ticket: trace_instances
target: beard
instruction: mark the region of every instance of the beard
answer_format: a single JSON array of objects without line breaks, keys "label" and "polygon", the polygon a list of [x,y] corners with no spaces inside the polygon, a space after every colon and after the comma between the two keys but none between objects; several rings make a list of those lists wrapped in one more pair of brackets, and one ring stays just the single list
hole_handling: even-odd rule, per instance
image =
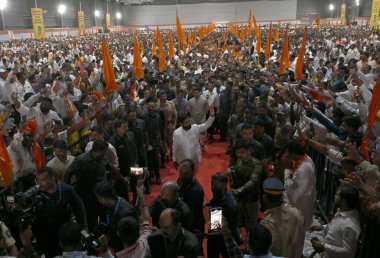
[{"label": "beard", "polygon": [[187,131],[190,129],[191,129],[191,125],[185,126],[183,124],[182,128]]},{"label": "beard", "polygon": [[26,148],[28,148],[32,146],[32,141],[28,139],[23,139],[22,141],[22,145]]}]

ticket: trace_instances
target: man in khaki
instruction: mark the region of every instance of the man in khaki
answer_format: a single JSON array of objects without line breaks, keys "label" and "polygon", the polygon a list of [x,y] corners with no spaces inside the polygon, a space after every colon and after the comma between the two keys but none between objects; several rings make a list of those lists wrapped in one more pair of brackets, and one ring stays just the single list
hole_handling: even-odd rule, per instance
[{"label": "man in khaki", "polygon": [[270,177],[264,181],[263,185],[264,193],[264,204],[268,209],[265,213],[265,218],[261,223],[271,231],[272,235],[272,244],[270,250],[274,256],[282,256],[286,258],[301,258],[303,253],[297,253],[297,246],[303,241],[301,232],[302,232],[304,225],[304,219],[301,213],[298,209],[288,206],[283,203],[283,197],[284,185],[277,177]]}]

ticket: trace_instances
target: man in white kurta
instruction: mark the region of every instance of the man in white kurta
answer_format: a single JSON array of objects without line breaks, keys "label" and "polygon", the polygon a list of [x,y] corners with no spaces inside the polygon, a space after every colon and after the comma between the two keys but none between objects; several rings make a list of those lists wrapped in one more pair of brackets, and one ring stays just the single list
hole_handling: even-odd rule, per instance
[{"label": "man in white kurta", "polygon": [[212,124],[215,118],[214,108],[210,109],[210,110],[210,115],[208,119],[205,123],[199,125],[195,124],[191,125],[188,117],[185,118],[181,126],[174,131],[173,136],[173,161],[176,168],[184,159],[190,159],[195,163],[195,172],[201,159],[201,152],[199,140],[200,133],[206,131]]},{"label": "man in white kurta", "polygon": [[[294,207],[300,211],[304,218],[304,230],[300,235],[302,236],[297,245],[296,252],[297,257],[302,257],[303,245],[306,230],[311,226],[313,219],[313,214],[316,192],[316,181],[315,166],[310,157],[306,154],[305,147],[303,147],[299,140],[293,140],[286,145],[286,152],[283,158],[284,163],[287,168],[285,171],[285,193],[287,201]],[[288,164],[293,164],[290,166],[286,165]]]}]

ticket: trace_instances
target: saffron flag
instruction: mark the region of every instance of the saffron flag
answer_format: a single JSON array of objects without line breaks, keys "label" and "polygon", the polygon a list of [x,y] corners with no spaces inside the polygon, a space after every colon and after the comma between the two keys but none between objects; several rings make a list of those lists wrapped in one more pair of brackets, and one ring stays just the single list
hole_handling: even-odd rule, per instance
[{"label": "saffron flag", "polygon": [[295,79],[298,80],[302,80],[303,74],[304,58],[306,45],[307,27],[305,27],[304,30],[302,42],[301,48],[300,50],[296,64],[295,75]]},{"label": "saffron flag", "polygon": [[282,47],[282,51],[280,61],[280,71],[279,69],[280,74],[283,74],[287,68],[288,69],[290,66],[289,47],[289,41],[288,30],[288,26],[287,24],[285,33],[284,42]]},{"label": "saffron flag", "polygon": [[277,26],[275,32],[275,42],[279,42],[279,26]]},{"label": "saffron flag", "polygon": [[373,89],[372,97],[371,102],[368,109],[368,128],[370,129],[374,127],[375,122],[377,118],[377,114],[379,109],[380,103],[380,76],[378,76],[377,81]]},{"label": "saffron flag", "polygon": [[141,54],[139,46],[139,41],[138,43],[137,35],[135,35],[134,46],[134,56],[133,65],[135,70],[136,76],[137,77],[141,79],[145,78],[144,77],[144,72],[142,64]]},{"label": "saffron flag", "polygon": [[250,10],[248,18],[248,27],[249,33],[251,33],[252,27],[252,10],[250,7]]},{"label": "saffron flag", "polygon": [[258,33],[256,45],[256,52],[258,56],[258,58],[260,58],[261,48],[261,43],[262,45],[261,38],[261,30],[259,27],[258,32]]},{"label": "saffron flag", "polygon": [[178,13],[177,11],[176,19],[177,33],[178,41],[178,45],[180,45],[182,41],[182,28],[180,20]]},{"label": "saffron flag", "polygon": [[103,69],[104,78],[106,82],[106,90],[105,88],[106,93],[113,91],[118,92],[118,86],[115,79],[114,70],[111,57],[109,51],[105,36],[103,36],[102,39],[102,44],[101,48],[102,48]]},{"label": "saffron flag", "polygon": [[2,180],[5,186],[9,186],[11,182],[12,174],[13,164],[11,160],[5,143],[2,135],[0,133],[0,171]]},{"label": "saffron flag", "polygon": [[259,25],[258,27],[257,22],[255,16],[253,16],[253,20],[255,32],[256,37],[258,37],[259,29]]},{"label": "saffron flag", "polygon": [[320,25],[320,16],[318,13],[316,19],[316,24],[318,27],[319,29]]},{"label": "saffron flag", "polygon": [[164,69],[166,65],[166,58],[164,50],[164,46],[162,36],[162,34],[159,28],[157,28],[158,47],[159,61],[159,70],[161,73]]},{"label": "saffron flag", "polygon": [[157,57],[156,42],[154,35],[152,37],[152,57],[153,59],[156,55]]},{"label": "saffron flag", "polygon": [[173,58],[175,54],[173,40],[172,31],[169,31],[168,36],[169,45],[169,49],[168,54],[171,61],[172,59]]},{"label": "saffron flag", "polygon": [[270,58],[271,41],[272,35],[272,26],[270,23],[268,34],[267,40],[265,48],[265,54],[266,60],[269,60]]}]

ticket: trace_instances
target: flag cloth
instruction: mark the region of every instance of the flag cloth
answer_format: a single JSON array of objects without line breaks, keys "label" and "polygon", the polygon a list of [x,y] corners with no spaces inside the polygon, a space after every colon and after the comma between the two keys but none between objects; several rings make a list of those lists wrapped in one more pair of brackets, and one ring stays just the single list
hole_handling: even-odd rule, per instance
[{"label": "flag cloth", "polygon": [[152,39],[152,56],[150,57],[155,58],[153,57],[157,56],[156,43],[155,37],[153,34],[151,41]]},{"label": "flag cloth", "polygon": [[252,27],[252,10],[250,7],[250,10],[248,18],[248,33],[251,33]]},{"label": "flag cloth", "polygon": [[316,19],[316,24],[318,27],[319,29],[320,25],[320,16],[318,13]]},{"label": "flag cloth", "polygon": [[188,44],[187,43],[186,31],[183,31],[182,40],[183,49],[184,55],[186,55],[187,47]]},{"label": "flag cloth", "polygon": [[368,161],[370,160],[369,149],[369,142],[367,137],[365,135],[363,138],[362,136],[361,146],[360,144],[359,149],[363,158]]},{"label": "flag cloth", "polygon": [[307,28],[305,25],[303,36],[301,48],[299,53],[296,65],[295,72],[295,79],[298,80],[302,80],[303,74],[304,59],[306,44]]},{"label": "flag cloth", "polygon": [[[46,161],[44,153],[41,149],[37,141],[33,140],[32,145],[34,157],[34,160],[36,165],[37,171],[46,166]],[[38,127],[37,123],[35,119],[31,119],[26,122],[26,128],[23,130],[31,132],[32,133],[34,139],[36,137],[38,129]]]},{"label": "flag cloth", "polygon": [[12,174],[13,164],[11,160],[5,143],[2,135],[0,133],[0,170],[1,176],[5,186],[9,186],[11,182],[12,176]]},{"label": "flag cloth", "polygon": [[178,12],[177,10],[176,21],[177,31],[178,43],[179,47],[182,41],[182,28],[180,20],[178,13]]},{"label": "flag cloth", "polygon": [[258,32],[258,33],[256,45],[256,52],[258,56],[258,58],[260,58],[261,48],[262,43],[261,40],[261,30],[259,27]]},{"label": "flag cloth", "polygon": [[257,22],[255,16],[253,16],[253,20],[255,32],[256,37],[258,37],[259,29],[259,25],[258,27]]},{"label": "flag cloth", "polygon": [[276,26],[275,33],[275,42],[279,42],[279,26]]},{"label": "flag cloth", "polygon": [[135,36],[134,45],[134,56],[133,65],[135,70],[136,76],[137,77],[141,79],[145,78],[144,77],[144,72],[142,64],[141,54],[139,46],[139,41],[138,43],[137,35]]},{"label": "flag cloth", "polygon": [[118,92],[118,86],[115,79],[114,70],[111,58],[107,44],[105,36],[103,36],[102,39],[102,52],[103,66],[103,70],[104,78],[106,83],[106,87],[105,92],[107,93],[113,91]]},{"label": "flag cloth", "polygon": [[168,54],[171,61],[172,59],[173,58],[175,54],[173,40],[172,31],[169,31],[168,36],[169,43],[169,47]]},{"label": "flag cloth", "polygon": [[162,34],[159,28],[157,28],[158,47],[159,61],[159,70],[161,73],[164,69],[166,65],[166,58],[165,54],[163,41],[162,36]]},{"label": "flag cloth", "polygon": [[265,48],[265,56],[267,61],[269,61],[270,57],[271,42],[272,34],[272,26],[270,23],[268,34],[267,40]]},{"label": "flag cloth", "polygon": [[380,76],[378,76],[377,81],[373,89],[371,102],[368,109],[368,128],[370,129],[374,127],[375,122],[377,118],[377,114],[379,109],[380,103]]},{"label": "flag cloth", "polygon": [[288,69],[290,66],[289,47],[289,42],[288,29],[288,25],[286,26],[284,42],[282,47],[282,51],[280,61],[280,71],[279,69],[280,74],[281,74],[285,73],[286,69]]}]

